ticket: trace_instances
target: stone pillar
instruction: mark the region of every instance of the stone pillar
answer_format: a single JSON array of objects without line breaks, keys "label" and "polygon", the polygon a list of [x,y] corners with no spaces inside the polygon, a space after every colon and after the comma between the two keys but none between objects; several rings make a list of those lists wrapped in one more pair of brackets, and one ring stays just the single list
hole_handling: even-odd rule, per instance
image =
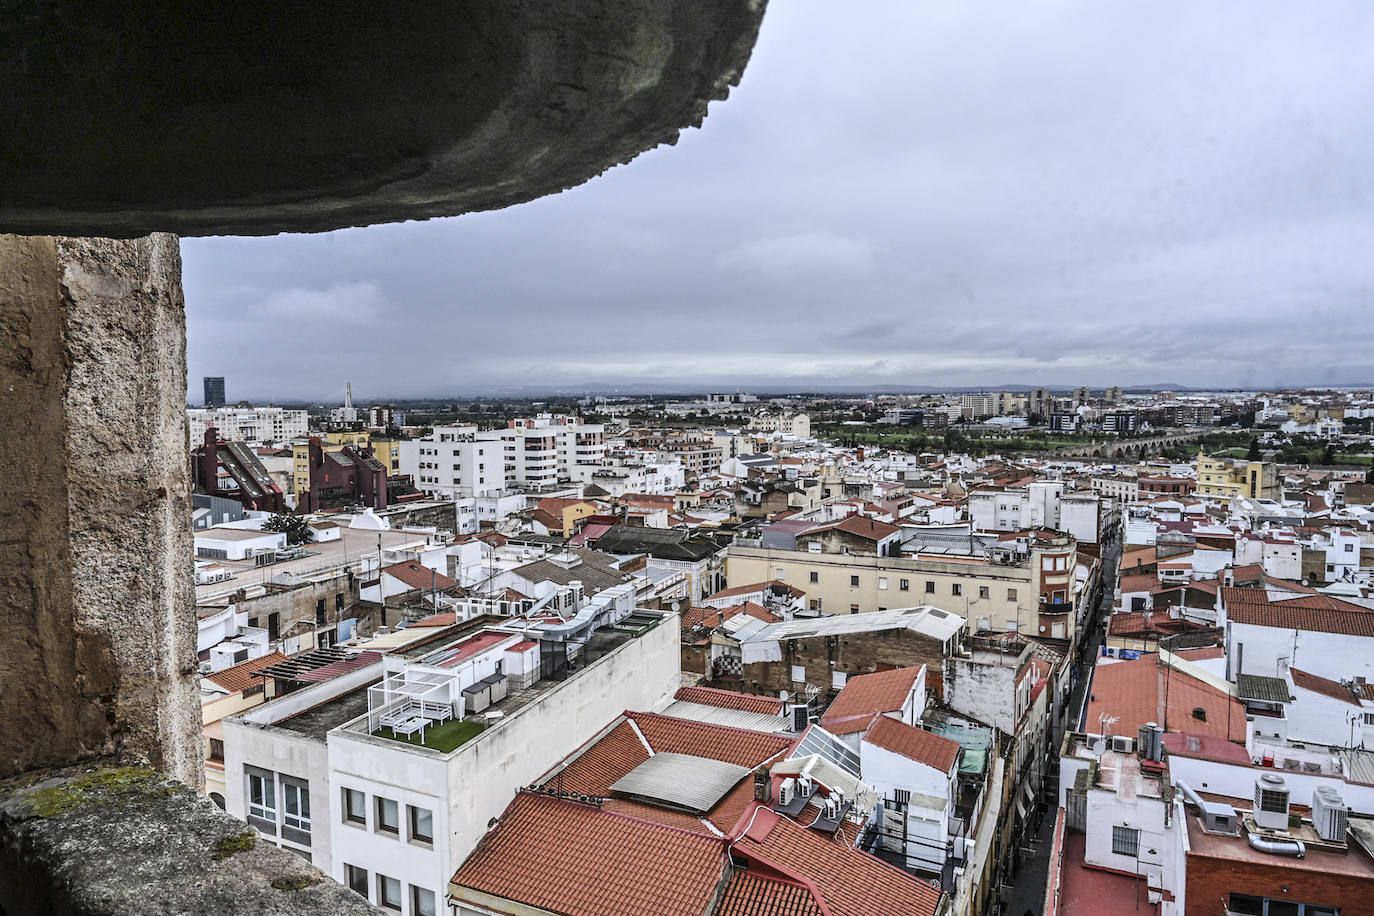
[{"label": "stone pillar", "polygon": [[195,788],[203,783],[196,654],[185,408],[185,334],[179,246],[175,235],[157,234],[130,240],[0,235],[0,603],[0,776],[98,756],[145,759],[154,767]]}]

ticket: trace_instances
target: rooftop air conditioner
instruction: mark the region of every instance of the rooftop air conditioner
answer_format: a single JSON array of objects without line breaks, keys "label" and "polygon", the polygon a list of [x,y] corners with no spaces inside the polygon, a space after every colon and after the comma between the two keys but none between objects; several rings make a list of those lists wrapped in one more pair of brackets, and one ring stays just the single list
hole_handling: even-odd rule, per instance
[{"label": "rooftop air conditioner", "polygon": [[1314,828],[1321,839],[1330,842],[1345,842],[1348,822],[1348,809],[1338,791],[1332,786],[1319,786],[1314,792],[1312,804],[1312,819]]},{"label": "rooftop air conditioner", "polygon": [[797,779],[789,777],[780,783],[778,794],[778,802],[780,806],[785,806],[791,803],[797,791]]},{"label": "rooftop air conditioner", "polygon": [[1283,777],[1275,773],[1266,773],[1256,780],[1254,788],[1254,800],[1253,817],[1257,826],[1265,830],[1287,831],[1289,827],[1289,815],[1290,793]]},{"label": "rooftop air conditioner", "polygon": [[1135,739],[1128,736],[1112,736],[1111,741],[1111,746],[1113,751],[1118,753],[1129,754],[1134,753],[1135,747]]}]

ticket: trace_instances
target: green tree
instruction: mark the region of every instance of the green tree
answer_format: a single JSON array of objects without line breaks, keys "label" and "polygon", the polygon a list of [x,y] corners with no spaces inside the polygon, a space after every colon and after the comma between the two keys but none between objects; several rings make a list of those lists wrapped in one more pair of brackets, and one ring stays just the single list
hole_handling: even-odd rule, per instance
[{"label": "green tree", "polygon": [[287,534],[287,545],[292,546],[311,543],[316,535],[305,519],[299,516],[276,514],[263,523],[262,530]]},{"label": "green tree", "polygon": [[1249,445],[1249,449],[1247,455],[1247,461],[1259,461],[1261,457],[1260,450],[1259,441],[1257,437],[1251,437]]}]

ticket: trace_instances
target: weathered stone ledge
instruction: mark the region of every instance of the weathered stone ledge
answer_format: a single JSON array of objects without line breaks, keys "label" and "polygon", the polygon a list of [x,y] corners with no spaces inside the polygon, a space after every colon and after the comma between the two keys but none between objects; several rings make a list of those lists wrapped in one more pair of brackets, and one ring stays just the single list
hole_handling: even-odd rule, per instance
[{"label": "weathered stone ledge", "polygon": [[221,811],[206,798],[143,767],[104,767],[32,773],[0,784],[0,911],[9,916],[90,916],[97,914],[195,914],[283,916],[374,914],[379,911],[299,857],[259,840],[251,828]]}]

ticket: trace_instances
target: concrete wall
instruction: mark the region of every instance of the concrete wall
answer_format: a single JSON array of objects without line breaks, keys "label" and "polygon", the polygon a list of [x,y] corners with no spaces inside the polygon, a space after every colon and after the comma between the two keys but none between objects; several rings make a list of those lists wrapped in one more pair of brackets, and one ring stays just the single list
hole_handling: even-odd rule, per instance
[{"label": "concrete wall", "polygon": [[172,235],[125,240],[0,236],[0,388],[5,400],[6,433],[0,440],[0,507],[11,541],[0,556],[0,622],[5,660],[0,676],[0,774],[120,751],[144,757],[175,778],[196,787],[202,782],[200,723],[195,684],[195,627],[185,405],[184,319],[178,243]]},{"label": "concrete wall", "polygon": [[1278,659],[1287,659],[1290,666],[1334,680],[1362,675],[1374,681],[1374,638],[1267,627],[1226,621],[1225,625],[1227,658],[1229,663],[1228,677],[1233,680],[1236,674],[1243,673],[1282,677],[1284,673],[1279,666]]}]

